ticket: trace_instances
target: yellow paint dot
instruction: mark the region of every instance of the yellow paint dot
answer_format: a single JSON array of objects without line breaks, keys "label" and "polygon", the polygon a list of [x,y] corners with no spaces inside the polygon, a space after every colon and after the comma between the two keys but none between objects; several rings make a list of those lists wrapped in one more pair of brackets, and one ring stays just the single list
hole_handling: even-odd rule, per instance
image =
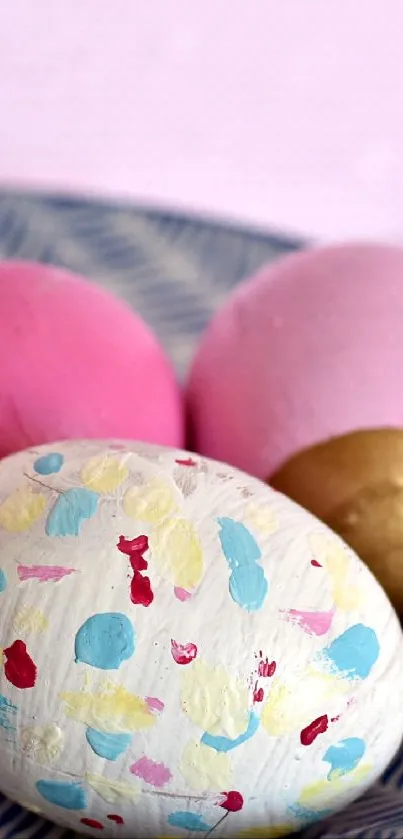
[{"label": "yellow paint dot", "polygon": [[203,573],[203,554],[200,539],[192,523],[182,518],[170,519],[159,525],[150,537],[150,547],[154,561],[161,576],[169,579],[174,585],[191,591],[200,583]]},{"label": "yellow paint dot", "polygon": [[61,693],[60,697],[66,704],[64,711],[65,715],[88,726],[107,733],[122,733],[135,731],[151,727],[156,723],[156,718],[151,712],[146,702],[139,697],[128,692],[124,686],[111,684],[94,693],[83,691],[72,693]]},{"label": "yellow paint dot", "polygon": [[341,777],[335,777],[331,780],[323,779],[305,786],[301,791],[298,802],[301,806],[313,809],[322,809],[328,806],[334,806],[336,801],[358,785],[366,778],[372,769],[371,765],[367,764],[358,767],[350,773]]},{"label": "yellow paint dot", "polygon": [[37,492],[28,487],[23,487],[16,491],[5,500],[0,507],[0,525],[9,532],[23,532],[29,529],[43,514],[47,505],[47,499],[45,495]]},{"label": "yellow paint dot", "polygon": [[203,791],[210,791],[214,792],[231,788],[232,782],[232,767],[230,761],[229,755],[225,753],[219,753],[197,741],[190,741],[184,749],[180,763],[180,770],[185,780],[191,789]]},{"label": "yellow paint dot", "polygon": [[269,506],[259,505],[251,502],[246,508],[244,516],[244,522],[254,527],[259,533],[268,535],[274,533],[278,530],[278,520],[275,512]]},{"label": "yellow paint dot", "polygon": [[212,668],[201,659],[197,659],[184,673],[182,682],[181,697],[182,707],[194,724],[210,734],[223,736],[233,739],[239,736],[246,730],[249,718],[248,699],[248,688],[243,682],[232,679],[224,668]]},{"label": "yellow paint dot", "polygon": [[348,581],[348,576],[351,566],[351,558],[346,548],[335,540],[331,540],[322,534],[313,534],[310,538],[310,545],[314,556],[321,564],[325,566],[332,580],[332,591],[334,602],[337,608],[343,611],[353,611],[361,607],[365,597],[362,589]]},{"label": "yellow paint dot", "polygon": [[43,632],[48,628],[49,624],[48,618],[39,610],[26,606],[25,605],[15,616],[13,622],[13,627],[16,632],[25,633],[39,633]]},{"label": "yellow paint dot", "polygon": [[128,800],[132,802],[136,801],[139,796],[140,791],[140,787],[126,782],[117,781],[113,781],[105,777],[89,773],[85,773],[85,780],[107,803],[114,804],[118,803],[122,800]]},{"label": "yellow paint dot", "polygon": [[88,461],[83,468],[81,472],[81,480],[87,488],[99,493],[107,493],[112,492],[118,488],[128,477],[129,471],[124,462],[114,457],[108,456],[97,456]]},{"label": "yellow paint dot", "polygon": [[176,501],[171,487],[159,478],[155,478],[148,483],[140,486],[133,486],[126,492],[123,504],[123,508],[126,514],[131,518],[152,524],[159,523],[174,512],[176,508]]},{"label": "yellow paint dot", "polygon": [[50,762],[60,755],[64,747],[64,736],[62,731],[56,724],[52,724],[41,726],[31,726],[23,727],[20,732],[20,740],[22,749],[39,764],[46,764]]},{"label": "yellow paint dot", "polygon": [[[349,683],[329,674],[320,672],[307,667],[294,682],[289,684],[278,681],[273,682],[267,701],[262,712],[261,721],[264,728],[270,736],[279,736],[302,729],[323,712],[322,709],[337,696],[344,696],[350,689]],[[298,701],[294,700],[297,695]]]}]

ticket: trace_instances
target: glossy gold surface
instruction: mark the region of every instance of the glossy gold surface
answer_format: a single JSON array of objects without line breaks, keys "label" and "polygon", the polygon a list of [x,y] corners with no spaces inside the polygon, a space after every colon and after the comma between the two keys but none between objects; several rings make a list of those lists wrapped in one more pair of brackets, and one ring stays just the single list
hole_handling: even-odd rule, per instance
[{"label": "glossy gold surface", "polygon": [[403,429],[380,429],[367,431],[359,431],[332,439],[300,452],[283,465],[268,481],[275,489],[284,493],[312,512],[345,539],[371,569],[388,594],[399,613],[403,616]]}]

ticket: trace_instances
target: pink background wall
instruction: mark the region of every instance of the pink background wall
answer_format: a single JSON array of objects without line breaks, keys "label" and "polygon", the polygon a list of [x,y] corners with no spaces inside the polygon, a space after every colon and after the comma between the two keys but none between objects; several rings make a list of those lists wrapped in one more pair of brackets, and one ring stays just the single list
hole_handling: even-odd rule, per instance
[{"label": "pink background wall", "polygon": [[339,236],[376,236],[403,240],[403,4],[398,0],[286,0],[198,0],[17,0],[3,4],[0,25],[0,183],[81,189],[199,211],[330,239]]}]

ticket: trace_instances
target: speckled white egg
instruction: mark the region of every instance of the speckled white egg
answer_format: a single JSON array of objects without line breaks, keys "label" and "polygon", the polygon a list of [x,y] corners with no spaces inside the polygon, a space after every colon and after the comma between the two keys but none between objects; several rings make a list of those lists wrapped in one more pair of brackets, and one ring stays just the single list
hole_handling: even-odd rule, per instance
[{"label": "speckled white egg", "polygon": [[361,793],[381,773],[399,746],[403,728],[402,632],[392,607],[372,575],[339,538],[306,512],[259,481],[229,467],[182,452],[134,443],[67,442],[15,454],[0,463],[0,642],[3,652],[0,679],[0,786],[5,794],[51,819],[88,835],[112,837],[182,837],[213,832],[217,837],[268,836],[281,829],[290,832],[337,809]]}]

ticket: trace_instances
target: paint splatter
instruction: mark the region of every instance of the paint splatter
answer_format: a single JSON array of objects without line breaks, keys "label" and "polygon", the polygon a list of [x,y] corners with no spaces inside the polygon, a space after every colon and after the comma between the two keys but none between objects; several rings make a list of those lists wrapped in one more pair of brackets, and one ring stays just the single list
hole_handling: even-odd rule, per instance
[{"label": "paint splatter", "polygon": [[36,763],[46,765],[59,757],[63,750],[65,741],[63,732],[56,723],[52,723],[42,726],[27,726],[21,729],[20,734],[20,741],[22,750],[28,754]]},{"label": "paint splatter", "polygon": [[243,608],[248,611],[256,611],[262,607],[268,591],[268,584],[262,567],[256,564],[261,558],[261,551],[255,539],[244,524],[227,517],[222,517],[217,520],[220,527],[219,536],[223,553],[228,563],[231,573],[229,583],[229,588],[232,599]]},{"label": "paint splatter", "polygon": [[135,650],[135,635],[133,626],[127,617],[121,613],[98,613],[87,619],[77,632],[75,640],[75,652],[76,662],[82,662],[103,670],[118,670],[124,660],[131,658]]},{"label": "paint splatter", "polygon": [[114,822],[119,825],[123,825],[124,824],[124,820],[121,815],[115,814],[108,814],[107,817],[110,820]]},{"label": "paint splatter", "polygon": [[0,507],[0,525],[6,530],[13,533],[24,532],[31,528],[39,519],[43,514],[47,505],[47,497],[43,494],[34,491],[29,487],[25,487],[18,490],[8,497]]},{"label": "paint splatter", "polygon": [[378,659],[380,648],[378,639],[374,629],[359,623],[352,626],[339,636],[323,651],[322,656],[331,663],[332,669],[341,673],[347,678],[352,679],[356,678],[365,679]]},{"label": "paint splatter", "polygon": [[171,650],[172,656],[175,662],[180,665],[186,665],[192,662],[196,658],[197,654],[197,646],[192,642],[181,644],[172,639],[171,640]]},{"label": "paint splatter", "polygon": [[14,733],[16,730],[17,714],[18,708],[8,699],[4,696],[0,694],[0,727],[5,731],[9,733]]},{"label": "paint splatter", "polygon": [[188,467],[195,467],[197,466],[197,462],[191,457],[190,457],[186,459],[175,459],[175,463],[181,466]]},{"label": "paint splatter", "polygon": [[222,793],[224,797],[223,802],[222,800],[218,805],[229,812],[236,812],[240,811],[243,807],[244,801],[243,797],[240,792],[234,790]]},{"label": "paint splatter", "polygon": [[168,579],[173,585],[184,589],[190,592],[196,588],[203,576],[203,555],[201,542],[192,522],[186,519],[178,518],[171,518],[156,527],[150,538],[150,548],[155,562],[162,577]]},{"label": "paint splatter", "polygon": [[219,788],[227,788],[232,786],[232,768],[228,754],[218,752],[197,741],[190,741],[185,747],[181,759],[179,767],[184,778],[190,788],[204,793],[209,791],[214,792]]},{"label": "paint splatter", "polygon": [[66,716],[91,728],[108,733],[127,733],[152,727],[156,722],[156,717],[150,710],[145,700],[128,692],[124,686],[111,683],[93,693],[82,691],[67,693],[61,693],[60,697],[66,704],[64,711]]},{"label": "paint splatter", "polygon": [[115,804],[125,800],[133,802],[136,801],[140,793],[140,787],[122,781],[112,781],[105,777],[90,773],[86,773],[85,779],[89,786],[105,801],[110,804]]},{"label": "paint splatter", "polygon": [[300,741],[303,746],[310,746],[319,735],[327,731],[329,722],[327,715],[322,715],[316,719],[301,731],[300,736]]},{"label": "paint splatter", "polygon": [[85,464],[81,472],[81,479],[83,483],[88,489],[101,494],[114,492],[127,478],[129,474],[129,470],[123,461],[111,456],[103,455],[93,458]]},{"label": "paint splatter", "polygon": [[220,752],[227,752],[236,748],[253,737],[259,726],[259,718],[251,711],[249,718],[248,726],[244,732],[236,738],[232,739],[226,737],[204,733],[200,742]]},{"label": "paint splatter", "polygon": [[174,513],[176,509],[176,499],[169,484],[159,478],[154,478],[149,482],[141,486],[131,486],[126,493],[124,498],[123,505],[124,512],[131,518],[138,522],[141,521],[153,524],[157,524],[163,521]]},{"label": "paint splatter", "polygon": [[25,635],[29,633],[42,633],[49,627],[49,620],[42,611],[26,606],[20,609],[16,614],[13,620],[13,628],[16,633]]},{"label": "paint splatter", "polygon": [[97,511],[99,496],[94,492],[82,487],[68,489],[61,494],[56,501],[48,516],[45,529],[46,534],[53,537],[78,536],[84,521],[93,517]]},{"label": "paint splatter", "polygon": [[361,738],[352,737],[341,741],[338,743],[329,747],[323,758],[324,761],[330,763],[330,769],[327,777],[329,781],[349,773],[355,770],[365,753],[366,748],[365,743]]},{"label": "paint splatter", "polygon": [[86,817],[80,819],[80,821],[83,825],[94,829],[98,829],[102,830],[104,829],[104,825],[100,822],[98,820]]},{"label": "paint splatter", "polygon": [[26,689],[34,687],[36,681],[37,671],[37,667],[28,652],[25,643],[21,640],[17,640],[9,647],[4,649],[3,652],[6,659],[4,670],[7,680],[16,687],[20,689]]},{"label": "paint splatter", "polygon": [[63,781],[43,780],[39,780],[36,784],[36,788],[41,796],[50,803],[68,810],[84,810],[88,805],[88,797],[86,791],[79,783]]},{"label": "paint splatter", "polygon": [[156,762],[144,756],[131,765],[129,769],[130,772],[137,777],[156,788],[163,788],[172,778],[172,774],[168,767],[161,763]]},{"label": "paint splatter", "polygon": [[33,465],[34,471],[43,476],[52,475],[50,474],[58,473],[62,467],[64,460],[64,458],[62,454],[55,452],[51,452],[36,459]]},{"label": "paint splatter", "polygon": [[157,713],[161,713],[164,709],[164,702],[161,700],[155,697],[146,697],[145,700],[150,710]]},{"label": "paint splatter", "polygon": [[7,587],[7,578],[5,573],[0,567],[0,593],[4,592]]},{"label": "paint splatter", "polygon": [[326,611],[302,611],[295,609],[285,610],[281,612],[287,621],[299,625],[307,634],[321,636],[327,634],[331,627],[335,611],[334,607],[330,610]]},{"label": "paint splatter", "polygon": [[133,572],[133,577],[131,582],[130,593],[131,601],[136,605],[142,605],[147,607],[154,601],[154,595],[151,586],[150,578],[142,574],[142,571],[147,569],[148,563],[143,554],[149,549],[148,541],[148,537],[143,534],[131,540],[127,540],[124,536],[120,536],[117,546],[119,551],[128,556]]},{"label": "paint splatter", "polygon": [[174,588],[174,592],[175,596],[179,601],[184,602],[188,601],[192,596],[192,594],[181,587],[175,586]]},{"label": "paint splatter", "polygon": [[[248,688],[244,681],[232,678],[224,668],[218,667],[211,667],[202,660],[198,658],[191,667],[183,670],[181,697],[182,707],[193,723],[205,732],[214,736],[221,735],[233,740],[242,735],[246,730],[250,720]],[[220,784],[222,788],[229,784]]]},{"label": "paint splatter", "polygon": [[176,827],[191,832],[205,832],[210,830],[211,826],[207,824],[201,815],[199,814],[186,811],[176,811],[178,812],[171,813],[168,818],[168,822],[172,827]]},{"label": "paint splatter", "polygon": [[132,740],[132,733],[110,733],[98,731],[92,728],[88,728],[86,732],[86,739],[95,754],[107,760],[114,761],[125,752],[130,745]]},{"label": "paint splatter", "polygon": [[40,582],[57,582],[64,578],[64,577],[76,572],[77,569],[58,566],[35,565],[31,566],[23,565],[17,565],[17,573],[20,581],[25,581],[31,579],[36,579]]}]

